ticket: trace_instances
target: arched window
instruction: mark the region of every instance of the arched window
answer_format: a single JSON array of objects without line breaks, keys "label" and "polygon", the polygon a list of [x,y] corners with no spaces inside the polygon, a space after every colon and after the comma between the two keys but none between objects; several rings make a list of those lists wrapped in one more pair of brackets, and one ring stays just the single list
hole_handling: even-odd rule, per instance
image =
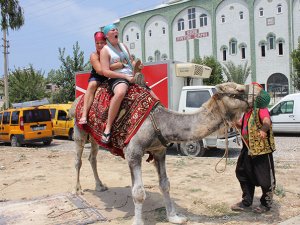
[{"label": "arched window", "polygon": [[179,19],[177,24],[178,26],[178,31],[184,30],[184,19],[180,18],[182,19]]},{"label": "arched window", "polygon": [[243,11],[240,11],[239,13],[239,17],[240,19],[244,19],[244,15]]},{"label": "arched window", "polygon": [[240,43],[239,46],[238,46],[241,52],[241,58],[244,59],[246,58],[246,49],[247,45],[244,43]]},{"label": "arched window", "polygon": [[167,58],[167,54],[162,54],[161,58],[163,59],[161,60],[167,60],[168,56]]},{"label": "arched window", "polygon": [[278,14],[282,13],[282,6],[283,5],[279,4],[277,6],[277,12]]},{"label": "arched window", "polygon": [[262,17],[264,16],[264,9],[263,8],[259,8],[259,16]]},{"label": "arched window", "polygon": [[149,31],[149,35],[151,38],[152,34],[152,31],[150,29]]},{"label": "arched window", "polygon": [[153,57],[151,56],[149,56],[148,59],[149,62],[153,62]]},{"label": "arched window", "polygon": [[193,29],[196,28],[196,17],[195,8],[192,8],[188,9],[188,15],[189,29]]},{"label": "arched window", "polygon": [[222,15],[221,18],[221,22],[224,23],[225,23],[225,15]]},{"label": "arched window", "polygon": [[139,37],[139,33],[136,33],[136,38],[138,41]]},{"label": "arched window", "polygon": [[237,40],[235,38],[231,38],[233,39],[230,39],[229,43],[230,51],[231,56],[232,55],[236,55],[237,51]]},{"label": "arched window", "polygon": [[278,43],[278,53],[279,55],[283,55],[283,43],[284,42],[280,41]]},{"label": "arched window", "polygon": [[208,26],[207,25],[207,15],[206,14],[202,14],[201,16],[200,14],[200,27]]},{"label": "arched window", "polygon": [[129,35],[126,35],[126,40],[128,43],[129,39]]},{"label": "arched window", "polygon": [[225,61],[227,60],[227,51],[228,47],[226,45],[222,45],[220,49],[222,53],[222,60]]},{"label": "arched window", "polygon": [[268,45],[268,49],[270,50],[275,49],[275,38],[276,38],[274,33],[269,33],[267,36]]},{"label": "arched window", "polygon": [[158,62],[156,61],[161,61],[161,54],[159,50],[156,50],[154,54],[155,56],[155,61]]},{"label": "arched window", "polygon": [[258,45],[259,45],[259,46],[261,50],[261,57],[265,57],[266,55],[266,48],[267,42],[265,40],[261,40]]},{"label": "arched window", "polygon": [[165,34],[166,32],[166,28],[164,26],[162,29],[162,33]]},{"label": "arched window", "polygon": [[268,78],[267,83],[267,91],[273,94],[273,97],[282,97],[288,94],[289,92],[289,88],[288,81],[287,77],[283,74],[279,73],[274,73]]}]

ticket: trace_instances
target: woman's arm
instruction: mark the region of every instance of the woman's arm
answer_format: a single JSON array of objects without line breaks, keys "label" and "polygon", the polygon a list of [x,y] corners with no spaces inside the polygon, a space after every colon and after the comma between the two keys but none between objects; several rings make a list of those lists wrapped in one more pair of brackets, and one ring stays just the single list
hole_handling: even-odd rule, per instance
[{"label": "woman's arm", "polygon": [[[90,62],[92,66],[95,70],[97,74],[103,74],[103,73],[100,61],[100,56],[96,53],[92,53],[90,56]],[[111,65],[110,64],[110,68],[111,70],[115,70],[123,68],[123,64],[120,62],[116,62],[118,63],[115,63]]]},{"label": "woman's arm", "polygon": [[131,83],[135,82],[134,81],[134,77],[130,76],[127,74],[120,73],[110,70],[110,56],[106,48],[103,48],[100,53],[100,61],[102,69],[103,75],[110,78],[120,78],[128,80]]}]

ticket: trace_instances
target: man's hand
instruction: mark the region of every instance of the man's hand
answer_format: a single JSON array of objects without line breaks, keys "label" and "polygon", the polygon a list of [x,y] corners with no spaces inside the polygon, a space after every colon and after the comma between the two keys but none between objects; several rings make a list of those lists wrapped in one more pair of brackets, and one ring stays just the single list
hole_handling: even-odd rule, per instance
[{"label": "man's hand", "polygon": [[267,137],[267,133],[261,130],[259,131],[259,135],[261,139],[265,139]]}]

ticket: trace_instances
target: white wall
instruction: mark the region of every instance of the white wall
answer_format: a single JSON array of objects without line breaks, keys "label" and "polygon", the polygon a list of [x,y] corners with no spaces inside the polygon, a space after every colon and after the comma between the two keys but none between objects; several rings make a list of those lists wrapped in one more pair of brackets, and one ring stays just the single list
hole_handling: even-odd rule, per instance
[{"label": "white wall", "polygon": [[[165,18],[159,15],[155,15],[148,20],[145,26],[145,51],[146,61],[148,61],[148,57],[151,56],[155,59],[155,55],[154,54],[156,50],[160,51],[160,55],[167,54],[168,58],[167,57],[168,60],[170,56],[169,53],[169,34],[168,36],[169,29],[167,21]],[[164,27],[166,31],[164,35],[162,31],[163,27]],[[153,35],[149,36],[149,30],[151,30],[152,34]]]},{"label": "white wall", "polygon": [[[134,22],[130,22],[124,27],[123,36],[123,42],[128,48],[130,52],[130,54],[132,54],[137,58],[142,59],[142,47],[141,42],[142,38],[141,29],[138,24]],[[126,40],[126,36],[128,35],[129,39],[129,41]],[[139,33],[139,39],[137,39],[137,33]]]},{"label": "white wall", "polygon": [[[224,45],[228,47],[227,52],[227,57],[226,61],[232,61],[236,65],[244,64],[248,60],[248,67],[251,63],[250,54],[250,46],[249,13],[246,2],[243,0],[226,0],[221,3],[218,7],[216,11],[216,21],[217,43],[217,57],[220,62],[223,62],[223,53],[220,48]],[[237,46],[242,43],[246,43],[246,49],[245,53],[246,53],[245,59],[242,60],[241,49],[237,47],[237,54],[233,55],[230,54],[230,49],[229,42],[231,38],[235,38],[237,41]],[[225,23],[221,23],[221,17],[223,14],[225,17]],[[243,19],[240,19],[240,12],[243,12]]]},{"label": "white wall", "polygon": [[[281,73],[288,77],[289,77],[289,44],[288,21],[288,6],[286,0],[275,0],[271,1],[261,0],[256,0],[254,6],[254,16],[255,34],[256,62],[256,68],[257,82],[266,84],[269,76],[275,73]],[[279,57],[278,49],[278,45],[276,42],[276,48],[273,50],[268,50],[266,45],[266,56],[261,58],[261,50],[259,44],[258,46],[259,41],[263,40],[267,41],[267,35],[271,32],[276,35],[276,39],[281,38],[285,40],[283,47],[283,55]],[[272,18],[270,17],[275,17],[275,24],[267,26],[266,22],[267,18]],[[280,14],[277,13],[277,7],[278,3],[282,5],[282,13]],[[264,8],[264,16],[260,17],[259,14],[259,8]]]},{"label": "white wall", "polygon": [[[175,18],[172,25],[173,41],[174,59],[178,61],[182,61],[184,62],[188,61],[187,52],[187,46],[189,47],[190,60],[194,59],[194,39],[185,40],[181,40],[180,37],[186,37],[186,31],[189,31],[188,14],[188,9],[191,8],[195,8],[196,26],[197,32],[201,34],[207,33],[208,36],[197,38],[199,41],[199,51],[200,57],[212,55],[212,38],[211,15],[207,11],[202,8],[194,6],[187,8],[180,12]],[[205,14],[207,15],[207,26],[200,27],[200,15]],[[184,19],[184,30],[178,31],[178,19]],[[189,42],[187,45],[187,41]]]}]

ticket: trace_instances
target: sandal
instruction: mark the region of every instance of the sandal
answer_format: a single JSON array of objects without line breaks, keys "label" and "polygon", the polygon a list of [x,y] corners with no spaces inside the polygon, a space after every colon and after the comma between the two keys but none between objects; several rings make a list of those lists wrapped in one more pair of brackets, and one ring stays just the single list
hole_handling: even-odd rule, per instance
[{"label": "sandal", "polygon": [[82,125],[87,124],[87,118],[85,117],[81,117],[78,123],[78,124]]},{"label": "sandal", "polygon": [[253,212],[260,214],[263,213],[270,211],[270,208],[262,205],[260,203],[260,205],[253,209]]},{"label": "sandal", "polygon": [[102,143],[106,144],[110,143],[111,139],[110,141],[111,133],[106,133],[108,134],[104,133],[103,134],[101,141]]},{"label": "sandal", "polygon": [[234,211],[239,211],[243,212],[244,211],[251,211],[251,207],[249,206],[244,205],[242,202],[239,202],[231,206],[231,210]]},{"label": "sandal", "polygon": [[135,83],[142,87],[146,87],[146,85],[145,81],[144,76],[141,72],[141,67],[140,69],[141,64],[142,64],[140,60],[137,60],[134,67],[134,71],[133,71]]},{"label": "sandal", "polygon": [[140,73],[141,72],[140,65],[142,64],[141,61],[142,60],[137,60],[135,64],[133,73],[135,76],[136,73]]}]

